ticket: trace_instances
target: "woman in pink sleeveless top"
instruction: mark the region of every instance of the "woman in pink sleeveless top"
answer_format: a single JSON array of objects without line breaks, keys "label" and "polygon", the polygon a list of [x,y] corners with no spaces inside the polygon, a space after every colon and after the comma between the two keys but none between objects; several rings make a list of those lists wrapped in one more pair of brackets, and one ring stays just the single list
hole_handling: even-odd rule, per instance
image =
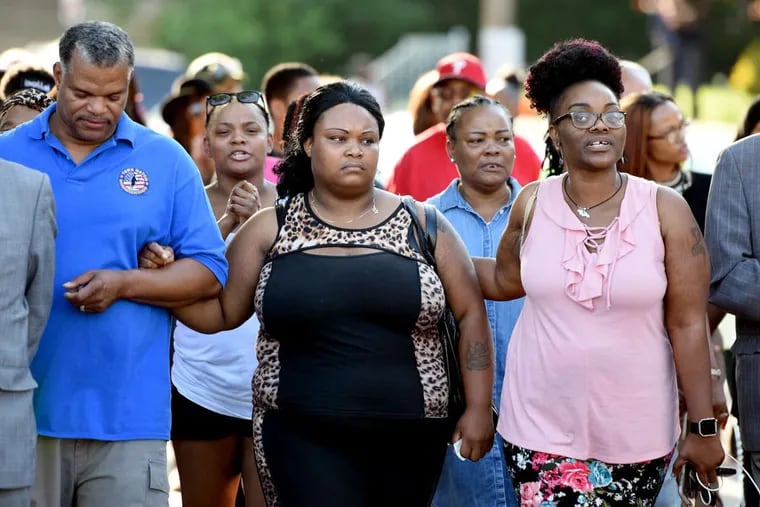
[{"label": "woman in pink sleeveless top", "polygon": [[713,426],[705,319],[709,265],[702,237],[687,205],[677,193],[618,171],[626,139],[625,118],[618,101],[622,88],[618,60],[596,42],[576,40],[556,44],[532,67],[525,87],[533,108],[548,117],[547,154],[553,174],[546,180],[528,185],[517,199],[495,260],[477,259],[476,265],[485,298],[499,300],[526,295],[525,305],[510,341],[498,429],[504,440],[509,472],[522,505],[653,505],[679,434],[676,377],[678,373],[691,414],[702,434],[690,433],[681,446],[676,470],[689,461],[705,483],[716,480],[715,469],[724,456],[717,436],[708,436]]}]

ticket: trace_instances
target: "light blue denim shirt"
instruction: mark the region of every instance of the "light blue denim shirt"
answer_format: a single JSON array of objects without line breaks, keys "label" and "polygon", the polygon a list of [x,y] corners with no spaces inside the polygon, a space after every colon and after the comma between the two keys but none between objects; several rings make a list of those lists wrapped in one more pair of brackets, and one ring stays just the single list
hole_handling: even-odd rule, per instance
[{"label": "light blue denim shirt", "polygon": [[[478,462],[460,461],[449,447],[432,507],[517,507],[518,503],[509,478],[504,461],[502,440],[497,433],[492,450]],[[461,237],[471,256],[484,257],[495,257],[500,239],[507,226],[510,210],[521,187],[513,177],[508,183],[512,191],[512,196],[509,202],[497,212],[490,222],[486,222],[463,197],[458,189],[459,180],[454,180],[445,190],[427,201],[443,213]],[[499,406],[506,363],[507,348],[514,327],[523,305],[523,298],[506,302],[486,301],[487,314],[494,338],[495,360],[495,383],[493,391],[493,401]]]}]

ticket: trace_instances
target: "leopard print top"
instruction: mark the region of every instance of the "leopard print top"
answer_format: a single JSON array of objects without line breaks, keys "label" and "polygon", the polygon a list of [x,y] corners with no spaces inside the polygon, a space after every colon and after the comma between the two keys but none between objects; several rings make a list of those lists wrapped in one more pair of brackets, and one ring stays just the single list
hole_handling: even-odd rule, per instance
[{"label": "leopard print top", "polygon": [[332,227],[316,217],[309,207],[304,193],[291,199],[277,238],[262,269],[254,297],[256,311],[261,323],[256,349],[259,365],[253,377],[254,404],[261,409],[278,409],[277,402],[280,369],[279,356],[279,342],[267,332],[262,312],[262,303],[265,291],[272,269],[272,262],[281,256],[315,248],[357,246],[387,251],[417,261],[420,284],[420,312],[410,336],[413,346],[416,365],[422,387],[425,417],[438,418],[447,417],[448,389],[441,344],[438,334],[437,324],[446,302],[442,284],[434,270],[409,243],[409,233],[412,222],[411,217],[402,205],[387,219],[375,227],[355,230]]}]

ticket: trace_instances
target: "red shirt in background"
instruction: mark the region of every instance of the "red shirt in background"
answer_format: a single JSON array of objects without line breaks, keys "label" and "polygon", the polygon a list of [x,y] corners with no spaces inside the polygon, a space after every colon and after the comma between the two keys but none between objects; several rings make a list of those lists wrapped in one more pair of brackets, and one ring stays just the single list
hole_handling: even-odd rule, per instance
[{"label": "red shirt in background", "polygon": [[[459,176],[455,164],[449,159],[446,149],[445,124],[440,123],[417,135],[415,143],[403,156],[396,165],[387,187],[388,190],[400,195],[410,195],[418,201],[424,201],[444,190],[452,180]],[[515,158],[512,175],[522,186],[539,178],[541,161],[527,141],[518,136],[514,136]]]}]

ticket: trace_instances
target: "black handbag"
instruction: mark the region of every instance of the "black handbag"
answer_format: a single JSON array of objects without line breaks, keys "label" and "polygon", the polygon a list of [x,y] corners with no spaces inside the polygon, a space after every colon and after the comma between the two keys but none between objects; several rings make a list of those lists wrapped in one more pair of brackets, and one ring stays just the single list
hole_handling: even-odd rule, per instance
[{"label": "black handbag", "polygon": [[[463,379],[461,373],[459,358],[460,332],[458,323],[450,307],[447,302],[438,324],[439,336],[442,343],[443,356],[448,385],[448,417],[451,423],[455,427],[466,408],[466,402]],[[413,222],[414,232],[412,243],[430,266],[438,273],[435,258],[435,248],[437,236],[437,213],[435,207],[429,204],[423,204],[425,215],[425,227],[420,223],[415,202],[410,197],[403,197],[403,203]],[[496,426],[498,416],[496,408],[491,404],[494,426]]]}]

